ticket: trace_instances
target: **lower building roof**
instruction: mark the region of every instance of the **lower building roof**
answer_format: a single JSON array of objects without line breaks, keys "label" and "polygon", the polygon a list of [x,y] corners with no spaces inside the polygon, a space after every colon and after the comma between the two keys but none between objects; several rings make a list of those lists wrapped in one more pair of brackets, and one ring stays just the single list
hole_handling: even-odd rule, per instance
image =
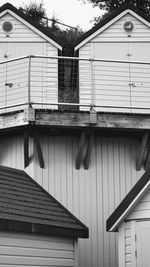
[{"label": "lower building roof", "polygon": [[7,167],[0,166],[0,229],[3,230],[21,231],[30,232],[34,232],[43,234],[65,236],[69,237],[73,237],[88,238],[88,228],[80,221],[74,216],[60,203],[24,171]]},{"label": "lower building roof", "polygon": [[107,220],[106,225],[106,230],[109,231],[117,231],[119,226],[127,217],[131,212],[135,206],[141,199],[148,190],[149,190],[150,186],[150,168],[149,168],[138,181],[135,185],[122,201],[120,204],[110,216]]}]

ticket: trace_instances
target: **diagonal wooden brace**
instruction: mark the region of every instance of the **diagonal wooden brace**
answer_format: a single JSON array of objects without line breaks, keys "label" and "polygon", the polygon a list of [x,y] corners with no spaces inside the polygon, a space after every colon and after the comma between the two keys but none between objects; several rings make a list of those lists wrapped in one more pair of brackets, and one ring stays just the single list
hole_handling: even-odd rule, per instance
[{"label": "diagonal wooden brace", "polygon": [[142,138],[139,151],[138,157],[136,163],[136,170],[139,171],[140,171],[143,164],[145,165],[145,161],[147,157],[148,149],[148,140],[149,136],[148,132],[145,132],[142,137]]}]

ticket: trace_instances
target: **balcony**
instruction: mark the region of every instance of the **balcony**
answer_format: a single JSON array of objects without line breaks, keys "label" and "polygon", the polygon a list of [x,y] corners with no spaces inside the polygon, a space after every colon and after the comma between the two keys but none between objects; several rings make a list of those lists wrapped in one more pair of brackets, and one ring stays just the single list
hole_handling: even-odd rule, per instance
[{"label": "balcony", "polygon": [[31,106],[35,109],[70,111],[87,111],[94,110],[99,113],[112,112],[110,113],[150,114],[150,62],[134,62],[120,61],[97,59],[93,59],[69,57],[59,57],[29,56],[0,62],[0,114],[20,110],[24,110],[26,107]]}]

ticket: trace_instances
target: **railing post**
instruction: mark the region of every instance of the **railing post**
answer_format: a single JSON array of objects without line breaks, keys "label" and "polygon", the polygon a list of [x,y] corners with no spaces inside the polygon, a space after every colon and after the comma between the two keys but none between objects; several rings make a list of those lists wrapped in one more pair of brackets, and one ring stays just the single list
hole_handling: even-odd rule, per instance
[{"label": "railing post", "polygon": [[28,107],[32,106],[31,105],[31,58],[33,57],[29,56],[28,69]]}]

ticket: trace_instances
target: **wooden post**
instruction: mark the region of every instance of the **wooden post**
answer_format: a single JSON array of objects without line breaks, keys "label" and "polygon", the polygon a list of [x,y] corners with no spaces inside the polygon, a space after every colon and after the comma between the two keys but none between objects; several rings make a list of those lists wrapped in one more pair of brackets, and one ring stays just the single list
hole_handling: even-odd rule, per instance
[{"label": "wooden post", "polygon": [[136,170],[139,171],[141,170],[142,164],[144,164],[145,158],[147,157],[146,153],[147,155],[146,149],[148,142],[149,135],[148,132],[145,132],[143,135],[140,146],[139,153],[136,164]]},{"label": "wooden post", "polygon": [[27,131],[25,131],[24,134],[24,168],[26,168],[29,164],[29,136]]},{"label": "wooden post", "polygon": [[87,146],[87,150],[84,162],[84,167],[87,171],[88,170],[90,161],[91,159],[91,154],[93,146],[94,140],[94,135],[95,134],[91,133],[89,138]]},{"label": "wooden post", "polygon": [[36,132],[34,135],[34,139],[36,147],[37,152],[40,165],[41,168],[44,168],[44,160],[42,151],[39,139],[39,136]]},{"label": "wooden post", "polygon": [[76,164],[76,169],[80,169],[81,164],[83,157],[83,152],[85,144],[86,132],[84,131],[82,131],[79,142],[78,151],[76,159],[76,162],[75,166]]}]

